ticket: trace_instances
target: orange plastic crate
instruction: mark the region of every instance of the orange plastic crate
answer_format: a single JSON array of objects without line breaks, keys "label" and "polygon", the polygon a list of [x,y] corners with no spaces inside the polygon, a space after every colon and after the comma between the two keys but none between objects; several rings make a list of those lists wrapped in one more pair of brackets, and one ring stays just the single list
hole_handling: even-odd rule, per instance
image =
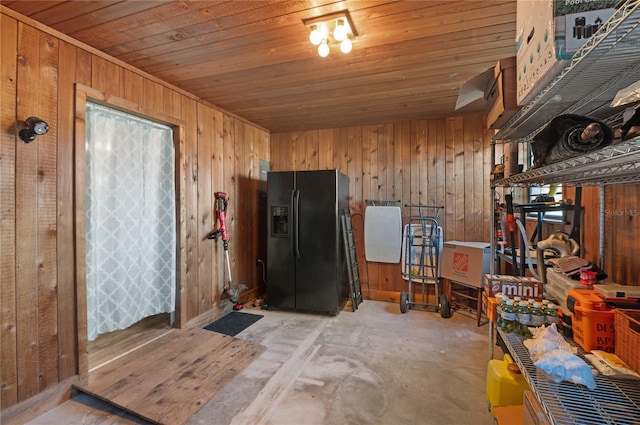
[{"label": "orange plastic crate", "polygon": [[614,324],[615,318],[614,314],[615,310],[594,310],[583,308],[577,303],[574,308],[572,319],[573,338],[585,351],[589,352],[596,349],[608,352],[614,352],[615,346],[615,333],[616,329]]},{"label": "orange plastic crate", "polygon": [[574,288],[569,291],[567,304],[571,305],[572,303],[569,301],[573,300],[573,304],[581,306],[583,309],[596,310],[606,310],[610,309],[606,305],[604,299],[600,296],[598,292],[593,289],[581,288]]},{"label": "orange plastic crate", "polygon": [[615,318],[615,330],[616,334],[615,349],[615,354],[637,373],[640,373],[640,310],[616,309]]}]

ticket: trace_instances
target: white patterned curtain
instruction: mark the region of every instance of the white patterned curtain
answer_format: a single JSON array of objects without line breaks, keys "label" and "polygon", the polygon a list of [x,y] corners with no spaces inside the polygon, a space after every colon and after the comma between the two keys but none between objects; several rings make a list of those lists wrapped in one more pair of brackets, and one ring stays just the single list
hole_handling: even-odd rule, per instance
[{"label": "white patterned curtain", "polygon": [[86,114],[86,242],[88,337],[90,342],[100,334],[127,327],[143,318],[156,314],[174,311],[176,271],[176,227],[174,165],[174,148],[171,128],[151,121],[95,104],[87,103]]}]

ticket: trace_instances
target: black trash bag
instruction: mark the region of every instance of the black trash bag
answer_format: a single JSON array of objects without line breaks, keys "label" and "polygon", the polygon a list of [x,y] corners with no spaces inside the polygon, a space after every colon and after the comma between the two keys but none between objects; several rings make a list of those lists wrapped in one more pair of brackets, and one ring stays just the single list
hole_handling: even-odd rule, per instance
[{"label": "black trash bag", "polygon": [[608,125],[598,120],[584,116],[572,114],[565,114],[553,118],[543,130],[534,137],[531,146],[534,158],[533,168],[550,164],[591,152],[610,145],[613,139],[613,131]]}]

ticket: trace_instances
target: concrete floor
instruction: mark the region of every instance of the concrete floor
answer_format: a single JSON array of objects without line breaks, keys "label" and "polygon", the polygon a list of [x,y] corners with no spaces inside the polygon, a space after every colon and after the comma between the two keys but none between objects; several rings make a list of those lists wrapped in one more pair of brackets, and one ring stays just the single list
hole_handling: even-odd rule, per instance
[{"label": "concrete floor", "polygon": [[332,318],[271,311],[265,312],[265,317],[238,336],[267,346],[267,351],[250,366],[220,394],[191,419],[190,424],[231,424],[236,425],[283,424],[492,424],[491,415],[487,412],[484,388],[488,356],[487,327],[477,327],[474,320],[459,313],[448,319],[442,319],[438,313],[413,310],[401,315],[398,305],[384,302],[366,301],[354,312],[347,310]]},{"label": "concrete floor", "polygon": [[[333,317],[245,308],[245,312],[263,314],[263,318],[237,336],[263,345],[268,349],[188,421],[188,425],[297,425],[392,424],[489,425],[493,423],[485,398],[485,378],[489,347],[487,326],[477,327],[475,319],[458,311],[449,319],[442,319],[438,313],[413,310],[401,315],[397,304],[366,300],[355,313],[348,309]],[[137,419],[127,423],[144,423]]]}]

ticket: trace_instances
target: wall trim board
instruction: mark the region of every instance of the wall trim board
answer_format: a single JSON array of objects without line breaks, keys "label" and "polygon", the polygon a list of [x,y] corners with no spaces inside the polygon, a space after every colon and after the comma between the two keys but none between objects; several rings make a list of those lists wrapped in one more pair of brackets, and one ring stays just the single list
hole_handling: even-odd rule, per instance
[{"label": "wall trim board", "polygon": [[182,295],[186,281],[186,208],[184,198],[186,189],[185,138],[185,123],[181,120],[143,106],[80,84],[75,84],[75,140],[74,189],[75,208],[74,215],[76,246],[76,295],[78,328],[78,373],[81,379],[87,378],[89,369],[88,361],[86,278],[85,194],[85,169],[86,153],[85,149],[86,129],[86,102],[90,101],[168,125],[173,129],[175,154],[176,226],[177,233],[176,260],[177,268],[176,275],[175,328],[182,328],[186,322],[186,300]]},{"label": "wall trim board", "polygon": [[198,97],[197,96],[133,66],[67,35],[28,17],[18,13],[6,6],[0,5],[0,14],[4,14],[17,20],[38,30],[60,39],[74,46],[82,49],[96,56],[101,58],[163,86],[171,89],[187,97],[197,101],[220,112],[233,117],[250,125],[270,133],[270,130],[262,127],[246,119]]}]

